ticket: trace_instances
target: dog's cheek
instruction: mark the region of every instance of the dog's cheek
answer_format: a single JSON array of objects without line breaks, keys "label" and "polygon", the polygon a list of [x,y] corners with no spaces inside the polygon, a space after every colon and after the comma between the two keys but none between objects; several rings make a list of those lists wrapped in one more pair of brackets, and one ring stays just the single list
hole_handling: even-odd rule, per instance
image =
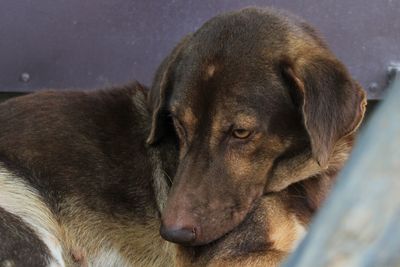
[{"label": "dog's cheek", "polygon": [[260,185],[260,189],[266,183],[265,179],[267,171],[272,165],[272,160],[264,159],[263,155],[262,155],[253,150],[254,151],[247,151],[247,153],[235,151],[228,152],[225,156],[225,164],[228,175],[232,181],[233,184],[237,185],[237,188],[241,188],[244,192],[245,191],[250,188],[254,188]]}]

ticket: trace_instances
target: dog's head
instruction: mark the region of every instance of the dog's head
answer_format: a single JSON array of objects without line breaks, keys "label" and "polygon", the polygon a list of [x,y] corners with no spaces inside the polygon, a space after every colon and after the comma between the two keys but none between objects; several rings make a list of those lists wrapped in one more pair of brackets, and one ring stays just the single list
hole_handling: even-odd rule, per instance
[{"label": "dog's head", "polygon": [[343,65],[337,60],[309,26],[299,19],[284,15],[279,11],[246,9],[216,17],[205,24],[195,33],[184,38],[160,66],[150,93],[149,103],[153,111],[151,132],[148,139],[148,144],[155,144],[169,131],[176,131],[180,145],[180,161],[166,205],[162,213],[162,225],[161,234],[168,240],[189,245],[200,245],[213,241],[231,230],[243,221],[255,202],[266,192],[283,190],[292,183],[314,176],[328,168],[336,150],[337,143],[345,137],[352,134],[358,126],[364,113],[365,97],[363,91],[350,77]]}]

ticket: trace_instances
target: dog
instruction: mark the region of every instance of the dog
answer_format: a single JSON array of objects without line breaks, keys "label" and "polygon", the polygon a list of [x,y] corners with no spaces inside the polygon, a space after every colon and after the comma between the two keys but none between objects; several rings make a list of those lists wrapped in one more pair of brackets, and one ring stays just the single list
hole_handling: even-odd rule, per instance
[{"label": "dog", "polygon": [[[201,246],[215,241],[241,225],[263,196],[281,192],[280,197],[286,192],[291,208],[286,207],[298,222],[292,224],[291,229],[305,227],[322,202],[347,158],[354,140],[355,133],[362,120],[365,111],[366,101],[365,93],[359,84],[352,79],[344,66],[332,53],[316,31],[303,20],[285,12],[271,9],[248,8],[218,16],[205,23],[200,29],[184,38],[160,66],[150,93],[150,104],[153,108],[151,133],[147,141],[150,145],[162,141],[163,135],[175,130],[179,140],[179,162],[170,192],[162,214],[161,234],[166,240],[189,246]],[[246,252],[260,251],[267,246],[265,240]],[[264,224],[275,217],[272,210]],[[290,199],[291,195],[298,195],[297,199]],[[267,231],[266,236],[273,235]]]},{"label": "dog", "polygon": [[0,120],[2,127],[0,135],[0,240],[0,266],[210,266],[222,266],[246,261],[252,267],[255,261],[267,262],[260,256],[249,258],[247,253],[262,252],[269,247],[268,242],[274,242],[275,254],[268,253],[265,257],[268,261],[275,260],[285,251],[291,250],[299,236],[296,231],[299,226],[297,219],[288,210],[288,200],[283,193],[264,197],[242,225],[220,240],[204,246],[193,247],[175,246],[161,238],[159,234],[160,213],[167,198],[167,192],[171,184],[169,180],[175,173],[178,152],[175,135],[165,136],[163,143],[156,146],[146,146],[145,141],[149,133],[151,124],[151,114],[146,108],[146,89],[137,83],[129,86],[102,91],[84,92],[42,92],[16,98],[0,105]]},{"label": "dog", "polygon": [[218,16],[205,23],[198,31],[185,37],[159,67],[149,92],[138,83],[113,89],[88,92],[42,92],[12,99],[0,105],[0,265],[9,266],[277,266],[294,248],[304,234],[311,219],[327,195],[336,175],[346,160],[365,110],[365,94],[310,26],[300,19],[279,10],[250,8]]}]

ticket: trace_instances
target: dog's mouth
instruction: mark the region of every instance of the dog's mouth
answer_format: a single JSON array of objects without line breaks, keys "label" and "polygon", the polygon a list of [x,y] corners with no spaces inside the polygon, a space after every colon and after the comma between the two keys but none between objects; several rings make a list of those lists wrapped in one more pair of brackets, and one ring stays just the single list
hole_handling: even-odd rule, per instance
[{"label": "dog's mouth", "polygon": [[247,216],[253,209],[255,204],[262,194],[262,193],[253,194],[253,197],[247,199],[243,205],[239,208],[235,206],[222,210],[205,209],[201,211],[194,209],[194,213],[188,212],[188,210],[180,210],[176,208],[170,208],[167,206],[162,217],[162,224],[160,228],[160,234],[165,240],[185,246],[203,246],[215,241],[228,234],[243,222]]},{"label": "dog's mouth", "polygon": [[[195,226],[189,227],[168,227],[164,223],[161,225],[160,232],[161,235],[165,240],[176,243],[186,246],[200,246],[208,244],[217,240],[224,236],[236,228],[246,217],[246,215],[250,213],[251,209],[250,207],[248,210],[244,210],[237,212],[233,215],[232,219],[228,220],[219,220],[211,219],[206,223],[202,223]],[[208,220],[204,217],[204,221]]]}]

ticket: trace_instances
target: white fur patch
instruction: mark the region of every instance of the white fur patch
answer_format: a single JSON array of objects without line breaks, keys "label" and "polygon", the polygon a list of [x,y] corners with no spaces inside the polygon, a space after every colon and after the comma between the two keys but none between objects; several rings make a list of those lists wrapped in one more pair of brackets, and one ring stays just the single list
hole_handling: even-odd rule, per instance
[{"label": "white fur patch", "polygon": [[295,228],[296,237],[293,246],[293,251],[295,250],[304,238],[306,236],[307,232],[306,228],[295,218]]},{"label": "white fur patch", "polygon": [[98,267],[104,266],[111,267],[128,267],[132,265],[120,254],[118,250],[112,248],[108,249],[102,248],[99,252],[96,258],[95,256],[91,262],[89,262],[89,266]]},{"label": "white fur patch", "polygon": [[48,207],[43,201],[38,192],[24,181],[7,170],[0,164],[0,206],[8,212],[17,216],[27,224],[32,229],[48,248],[52,257],[49,263],[49,267],[61,267],[65,266],[64,260],[62,256],[62,246],[60,240],[60,232],[56,221],[52,213]]}]

